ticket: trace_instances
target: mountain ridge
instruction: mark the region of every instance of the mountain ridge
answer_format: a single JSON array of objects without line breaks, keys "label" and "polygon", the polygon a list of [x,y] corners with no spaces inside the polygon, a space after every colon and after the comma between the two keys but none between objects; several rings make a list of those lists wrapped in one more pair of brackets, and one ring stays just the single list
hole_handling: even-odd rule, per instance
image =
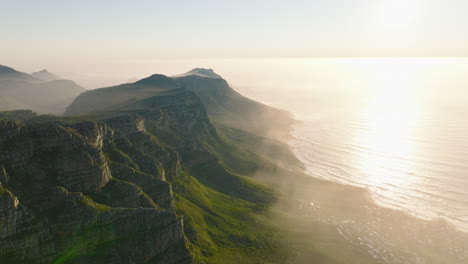
[{"label": "mountain ridge", "polygon": [[5,80],[12,81],[22,81],[35,82],[39,82],[40,80],[26,73],[18,71],[10,67],[3,65],[0,64],[0,80],[5,81]]},{"label": "mountain ridge", "polygon": [[[250,106],[256,110],[265,106],[240,99],[224,79],[208,78],[194,75],[180,79],[159,75],[153,75],[139,83],[124,84],[85,92],[79,96],[69,108],[71,112],[65,116],[37,115],[29,111],[0,112],[0,212],[9,219],[17,219],[8,225],[6,234],[0,233],[0,261],[46,263],[56,262],[75,263],[163,263],[171,264],[207,263],[285,263],[287,254],[280,249],[280,235],[278,230],[264,219],[267,215],[267,210],[279,195],[273,189],[250,178],[261,171],[269,175],[279,169],[272,158],[281,157],[288,164],[296,164],[294,157],[287,153],[283,154],[280,145],[271,139],[228,128],[221,117],[241,119],[243,111],[236,111],[229,116],[227,111],[234,110],[236,102],[245,102],[240,107]],[[240,142],[248,139],[262,144],[252,150],[245,148]],[[226,108],[215,108],[212,103],[217,100],[220,104],[229,103]],[[256,152],[267,149],[269,158]],[[256,118],[248,118],[243,122],[258,122]],[[37,224],[31,227],[29,218]],[[215,117],[216,110],[222,111]]]},{"label": "mountain ridge", "polygon": [[45,69],[42,70],[37,72],[34,72],[30,74],[30,75],[36,78],[40,79],[44,81],[50,82],[51,81],[64,79],[59,76],[50,72]]},{"label": "mountain ridge", "polygon": [[[200,98],[205,105],[212,118],[218,119],[219,122],[229,123],[238,127],[244,123],[248,123],[248,125],[241,127],[245,130],[256,133],[260,133],[277,138],[284,138],[290,132],[287,128],[291,123],[292,117],[289,113],[254,101],[245,97],[230,87],[227,81],[211,69],[196,68],[186,73],[170,77],[159,74],[155,74],[134,83],[125,84],[88,91],[78,96],[74,102],[65,110],[65,115],[70,115],[83,114],[107,109],[124,104],[126,100],[130,100],[147,97],[166,91],[173,89],[186,89],[195,92]],[[279,126],[286,128],[280,133],[278,128],[268,123],[273,117],[277,120]],[[186,74],[207,71],[217,78],[194,74]]]},{"label": "mountain ridge", "polygon": [[173,78],[184,77],[192,75],[208,78],[211,78],[222,79],[222,78],[219,74],[215,73],[213,69],[201,68],[195,68],[183,74],[181,74],[172,76]]},{"label": "mountain ridge", "polygon": [[86,90],[71,80],[65,80],[48,72],[41,71],[33,76],[23,72],[16,71],[15,69],[5,66],[0,66],[0,101],[7,101],[9,104],[0,104],[0,110],[10,110],[29,109],[40,113],[57,114],[63,114],[66,108],[78,95]]}]

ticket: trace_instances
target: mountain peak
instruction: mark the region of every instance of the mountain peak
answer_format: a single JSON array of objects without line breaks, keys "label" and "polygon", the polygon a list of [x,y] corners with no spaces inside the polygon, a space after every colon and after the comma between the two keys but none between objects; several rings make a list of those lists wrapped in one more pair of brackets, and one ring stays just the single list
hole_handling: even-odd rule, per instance
[{"label": "mountain peak", "polygon": [[22,72],[20,72],[10,67],[4,65],[0,65],[0,80],[19,81],[39,81],[30,75]]},{"label": "mountain peak", "polygon": [[222,79],[222,77],[216,73],[215,73],[213,69],[199,68],[195,68],[191,70],[190,71],[183,74],[177,75],[173,77],[182,77],[189,76],[193,75],[207,78],[211,78]]},{"label": "mountain peak", "polygon": [[37,72],[32,73],[31,76],[35,77],[44,81],[48,81],[48,82],[56,80],[62,79],[62,78],[52,73],[51,73],[45,69],[42,70]]},{"label": "mountain peak", "polygon": [[174,85],[174,81],[170,78],[164,75],[160,74],[153,74],[153,75],[135,82],[135,84],[145,85],[158,86],[163,86]]}]

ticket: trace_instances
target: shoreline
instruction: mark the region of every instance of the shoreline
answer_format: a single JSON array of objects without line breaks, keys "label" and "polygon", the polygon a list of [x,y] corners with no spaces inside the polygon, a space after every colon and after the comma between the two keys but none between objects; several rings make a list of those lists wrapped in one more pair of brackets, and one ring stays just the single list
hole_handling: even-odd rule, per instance
[{"label": "shoreline", "polygon": [[[281,215],[283,209],[288,216],[279,216],[289,228],[294,229],[298,226],[310,227],[311,223],[318,226],[315,231],[311,231],[308,239],[306,234],[301,234],[301,243],[308,244],[313,248],[320,248],[319,252],[326,255],[336,253],[336,247],[327,248],[328,240],[334,240],[338,237],[347,242],[340,241],[344,247],[350,247],[349,251],[336,258],[337,263],[343,263],[347,258],[358,259],[367,263],[463,263],[468,257],[468,234],[443,218],[429,219],[424,219],[402,209],[391,208],[380,203],[372,197],[371,191],[363,187],[321,179],[308,172],[307,164],[298,157],[289,141],[298,139],[288,132],[289,136],[285,143],[292,154],[298,159],[303,166],[302,174],[307,175],[308,179],[295,180],[294,187],[295,192],[292,198],[288,197],[281,202],[276,213]],[[307,263],[307,246],[303,246],[293,263]],[[301,120],[296,120],[289,126],[289,132],[293,131],[293,125]],[[328,229],[327,233],[319,231]]]},{"label": "shoreline", "polygon": [[[420,214],[413,212],[407,208],[401,207],[384,201],[384,199],[380,199],[376,198],[377,194],[375,194],[369,189],[357,183],[340,182],[339,180],[327,179],[322,178],[314,176],[312,171],[313,167],[307,165],[307,164],[300,156],[297,152],[298,147],[293,146],[290,142],[295,140],[299,142],[302,140],[298,137],[294,136],[291,132],[289,137],[286,143],[289,146],[290,150],[294,155],[303,165],[305,169],[304,173],[308,175],[313,178],[339,184],[360,188],[364,191],[368,193],[370,201],[379,206],[393,210],[396,210],[425,221],[445,221],[455,229],[458,231],[468,235],[468,227],[464,227],[456,224],[456,220],[453,220],[448,217],[438,216],[432,217]],[[303,121],[300,121],[292,123],[290,131],[294,131],[293,125],[303,123]]]}]

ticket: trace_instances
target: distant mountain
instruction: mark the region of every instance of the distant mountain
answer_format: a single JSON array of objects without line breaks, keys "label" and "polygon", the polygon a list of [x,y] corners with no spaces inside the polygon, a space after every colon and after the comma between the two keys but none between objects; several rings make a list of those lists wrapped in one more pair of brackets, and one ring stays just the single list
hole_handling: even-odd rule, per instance
[{"label": "distant mountain", "polygon": [[74,115],[118,109],[134,101],[158,95],[165,92],[174,90],[179,88],[173,79],[170,78],[163,75],[156,74],[133,83],[123,84],[116,86],[91,90],[85,92],[79,95],[67,109],[64,115]]},{"label": "distant mountain", "polygon": [[0,81],[8,80],[9,81],[23,81],[36,82],[40,81],[40,80],[26,73],[20,72],[15,70],[15,69],[2,65],[0,65]]},{"label": "distant mountain", "polygon": [[189,76],[193,75],[202,77],[211,78],[222,79],[222,77],[214,72],[212,69],[196,68],[186,73],[174,76],[172,77],[182,77]]},{"label": "distant mountain", "polygon": [[51,81],[64,79],[54,74],[49,72],[45,69],[44,70],[32,73],[31,76],[36,77],[34,78],[40,79],[44,81],[50,82]]},{"label": "distant mountain", "polygon": [[[283,137],[287,132],[287,126],[291,121],[290,115],[286,112],[254,101],[243,96],[230,87],[226,80],[225,80],[211,69],[196,68],[184,74],[173,76],[172,78],[162,75],[156,74],[133,83],[87,91],[76,98],[76,99],[65,112],[66,115],[73,115],[118,109],[130,104],[136,100],[151,97],[163,93],[167,93],[179,89],[183,89],[195,92],[200,98],[205,105],[211,119],[219,124],[230,125],[234,125],[247,131],[273,137]],[[278,135],[277,125],[285,127],[284,133]],[[274,125],[271,120],[276,120]],[[274,135],[272,131],[276,131]]]},{"label": "distant mountain", "polygon": [[30,75],[26,73],[17,71],[15,69],[1,65],[0,70],[0,111],[11,110],[32,110],[39,113],[56,114],[63,114],[67,106],[81,93],[86,90],[71,80],[59,80],[61,78],[44,70]]},{"label": "distant mountain", "polygon": [[284,139],[289,132],[289,125],[292,120],[290,114],[285,111],[268,106],[245,97],[230,87],[227,81],[210,69],[203,69],[197,68],[173,78],[178,85],[194,92],[198,95],[206,106],[211,119],[216,123],[239,128],[254,134],[258,134],[274,138]]}]

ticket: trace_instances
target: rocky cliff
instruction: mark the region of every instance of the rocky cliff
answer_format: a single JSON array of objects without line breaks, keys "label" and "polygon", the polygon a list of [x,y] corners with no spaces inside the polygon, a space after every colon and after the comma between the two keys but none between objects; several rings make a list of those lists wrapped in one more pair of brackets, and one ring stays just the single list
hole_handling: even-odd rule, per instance
[{"label": "rocky cliff", "polygon": [[83,93],[67,110],[67,116],[37,115],[29,111],[0,112],[0,263],[239,263],[284,263],[274,229],[256,220],[274,199],[275,192],[243,176],[239,172],[253,173],[264,164],[260,157],[239,148],[224,135],[220,135],[212,121],[211,107],[204,97],[207,93],[185,88],[179,80],[160,75],[154,75],[137,82]]},{"label": "rocky cliff", "polygon": [[[171,188],[165,177],[176,177],[180,171],[177,155],[145,133],[143,120],[126,116],[109,120],[109,125],[104,123],[82,122],[71,124],[50,122],[44,123],[24,123],[13,121],[0,121],[0,178],[1,184],[0,213],[0,260],[11,263],[192,263],[192,258],[186,246],[182,223],[175,213]],[[149,149],[144,153],[140,153],[143,146]],[[126,154],[119,148],[128,149]],[[144,156],[152,153],[151,159]]]}]

